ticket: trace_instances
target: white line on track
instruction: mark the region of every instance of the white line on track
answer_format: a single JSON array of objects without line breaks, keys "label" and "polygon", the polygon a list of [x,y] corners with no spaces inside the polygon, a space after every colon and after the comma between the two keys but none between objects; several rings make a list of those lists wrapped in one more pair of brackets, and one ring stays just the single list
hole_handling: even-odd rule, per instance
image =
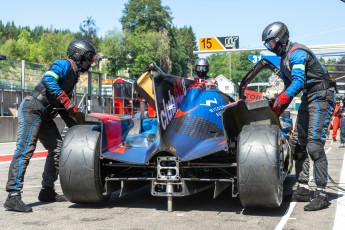
[{"label": "white line on track", "polygon": [[16,144],[16,142],[2,142],[4,143],[0,143],[0,145],[5,145],[12,144]]},{"label": "white line on track", "polygon": [[[25,186],[25,189],[29,189],[38,188],[42,188],[42,186],[40,185],[38,186]],[[56,186],[54,187],[58,186],[62,186],[58,183],[53,184]]]},{"label": "white line on track", "polygon": [[[38,157],[36,158],[31,158],[30,161],[37,160],[47,159],[45,158],[47,157]],[[5,162],[0,162],[0,164],[9,164],[12,162],[10,161],[3,161]]]},{"label": "white line on track", "polygon": [[276,226],[275,230],[282,230],[284,227],[290,216],[296,204],[296,202],[291,202],[289,205],[289,206],[281,220],[277,226]]},{"label": "white line on track", "polygon": [[330,148],[332,147],[328,148],[325,152],[327,155],[328,153],[332,148]]},{"label": "white line on track", "polygon": [[[334,222],[333,229],[336,230],[344,229],[345,223],[345,201],[344,192],[340,190],[338,190],[338,196],[337,201],[336,212]],[[343,160],[341,172],[340,181],[344,181],[345,179],[345,157],[343,157]]]},{"label": "white line on track", "polygon": [[[40,186],[25,186],[25,190],[35,189],[40,188],[42,188],[42,185],[38,185]],[[57,183],[55,183],[55,188],[61,186],[61,184]],[[4,190],[0,189],[0,192],[7,192]]]},{"label": "white line on track", "polygon": [[[290,216],[294,209],[296,204],[296,202],[290,202],[289,206],[281,220],[276,227],[275,230],[280,230],[284,229],[284,227],[288,220],[291,219]],[[328,148],[325,152],[327,155],[328,153],[333,148],[329,147],[331,148]]]}]

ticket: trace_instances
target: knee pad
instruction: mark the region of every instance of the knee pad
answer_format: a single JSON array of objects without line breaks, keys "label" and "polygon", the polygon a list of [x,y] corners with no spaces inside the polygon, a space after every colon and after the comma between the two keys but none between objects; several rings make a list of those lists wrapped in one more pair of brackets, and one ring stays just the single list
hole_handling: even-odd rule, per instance
[{"label": "knee pad", "polygon": [[314,162],[320,159],[322,159],[326,157],[324,149],[324,145],[322,143],[316,142],[309,142],[306,149],[308,154],[310,157]]},{"label": "knee pad", "polygon": [[315,159],[315,163],[319,164],[320,163],[325,162],[323,161],[327,160],[327,158],[325,154],[319,158],[316,160]]},{"label": "knee pad", "polygon": [[294,159],[295,160],[304,159],[308,157],[308,153],[307,152],[306,147],[301,146],[298,144],[294,146],[293,144],[291,147],[291,152]]}]

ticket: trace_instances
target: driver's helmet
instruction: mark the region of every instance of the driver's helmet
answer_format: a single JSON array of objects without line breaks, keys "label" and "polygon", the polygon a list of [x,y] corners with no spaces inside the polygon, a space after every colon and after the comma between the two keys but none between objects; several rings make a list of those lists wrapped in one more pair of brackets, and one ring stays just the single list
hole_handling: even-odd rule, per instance
[{"label": "driver's helmet", "polygon": [[75,40],[70,43],[67,49],[67,57],[75,61],[77,65],[80,72],[83,72],[88,71],[92,64],[96,61],[97,57],[96,49],[95,48],[92,44],[87,41],[83,40]]},{"label": "driver's helmet", "polygon": [[262,42],[263,40],[265,46],[269,51],[273,52],[279,56],[282,56],[286,51],[286,47],[288,43],[289,37],[289,32],[287,27],[284,23],[280,22],[275,22],[270,24],[264,29],[264,30],[262,34]]},{"label": "driver's helmet", "polygon": [[204,79],[207,77],[207,73],[209,70],[209,63],[207,59],[203,58],[198,58],[200,59],[197,59],[195,63],[195,67],[194,69],[198,77]]}]

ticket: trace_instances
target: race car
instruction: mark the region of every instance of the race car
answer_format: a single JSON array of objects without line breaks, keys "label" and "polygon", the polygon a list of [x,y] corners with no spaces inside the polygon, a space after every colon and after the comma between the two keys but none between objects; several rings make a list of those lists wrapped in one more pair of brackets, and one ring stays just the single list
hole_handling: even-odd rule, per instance
[{"label": "race car", "polygon": [[[231,186],[231,197],[238,197],[243,207],[277,207],[281,205],[283,196],[283,182],[292,167],[292,159],[287,140],[289,133],[283,135],[279,117],[271,111],[268,99],[251,102],[244,101],[244,91],[253,78],[262,70],[268,68],[278,74],[276,67],[267,60],[263,59],[251,69],[241,82],[239,94],[241,98],[237,101],[217,89],[207,89],[203,83],[164,73],[153,62],[136,82],[135,87],[140,96],[155,108],[157,117],[145,120],[145,124],[131,117],[96,113],[88,114],[84,124],[71,127],[64,138],[60,159],[60,181],[63,193],[70,202],[81,204],[97,204],[107,201],[114,191],[120,190],[120,197],[132,191],[138,186],[150,185],[152,196],[167,197],[167,210],[172,211],[173,197],[188,196],[213,187],[215,197]],[[140,128],[136,128],[138,121]]]}]

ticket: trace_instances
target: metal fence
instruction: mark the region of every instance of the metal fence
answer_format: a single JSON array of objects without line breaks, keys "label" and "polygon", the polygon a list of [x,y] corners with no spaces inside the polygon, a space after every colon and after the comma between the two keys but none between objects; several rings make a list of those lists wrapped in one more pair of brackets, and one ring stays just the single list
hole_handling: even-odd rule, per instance
[{"label": "metal fence", "polygon": [[[37,83],[38,83],[49,66],[40,64],[22,61],[0,60],[0,116],[17,116],[18,107],[24,98],[26,96],[33,90]],[[85,103],[82,105],[87,112],[114,113],[114,100],[112,92],[112,87],[110,83],[118,77],[112,75],[89,71],[89,72],[81,75],[78,84],[76,85],[74,101],[79,104],[83,96],[86,97]],[[105,79],[108,84],[104,85]]]},{"label": "metal fence", "polygon": [[[31,92],[49,66],[40,64],[22,61],[0,60],[0,116],[17,116],[18,107],[25,96]],[[76,94],[74,101],[80,104],[81,98],[85,97],[86,99],[83,103],[84,111],[91,112],[95,112],[113,114],[117,109],[120,110],[123,115],[125,110],[131,111],[131,116],[138,109],[133,107],[138,107],[133,99],[133,95],[122,96],[122,105],[118,108],[114,108],[115,103],[114,99],[119,99],[114,97],[113,91],[114,89],[112,82],[118,77],[114,75],[105,74],[98,72],[90,72],[81,75],[75,90]],[[328,71],[332,76],[338,74],[344,75],[337,80],[339,87],[341,93],[345,94],[345,71]],[[338,66],[345,67],[345,64],[330,64],[325,67]],[[237,98],[235,94],[230,96]],[[319,57],[323,57],[323,55],[318,55]],[[329,55],[328,57],[333,57]]]}]

